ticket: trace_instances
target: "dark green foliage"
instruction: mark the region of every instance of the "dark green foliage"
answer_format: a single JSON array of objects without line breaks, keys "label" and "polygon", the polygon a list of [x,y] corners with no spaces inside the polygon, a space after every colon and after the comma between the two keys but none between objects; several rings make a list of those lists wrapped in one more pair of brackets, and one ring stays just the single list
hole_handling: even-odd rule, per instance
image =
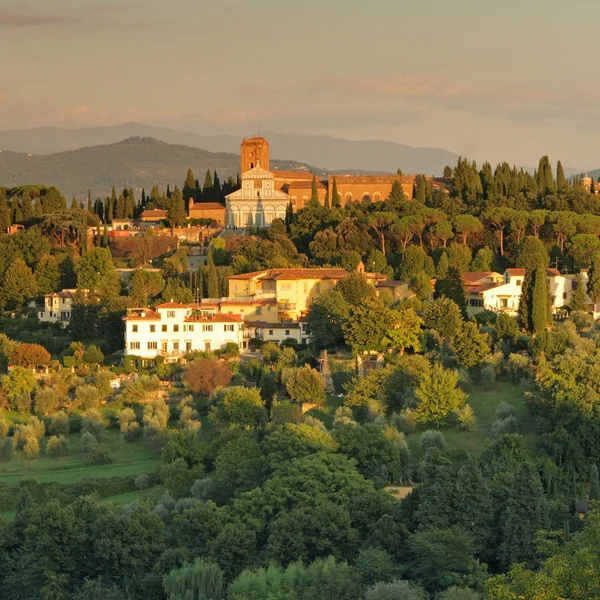
[{"label": "dark green foliage", "polygon": [[541,334],[545,329],[551,319],[548,308],[548,300],[549,294],[548,283],[545,269],[539,268],[535,272],[534,279],[534,283],[532,295],[531,320],[531,328],[534,334]]},{"label": "dark green foliage", "polygon": [[219,292],[217,274],[215,265],[213,260],[212,251],[212,247],[209,246],[207,260],[207,294],[209,298],[216,298],[220,297]]}]

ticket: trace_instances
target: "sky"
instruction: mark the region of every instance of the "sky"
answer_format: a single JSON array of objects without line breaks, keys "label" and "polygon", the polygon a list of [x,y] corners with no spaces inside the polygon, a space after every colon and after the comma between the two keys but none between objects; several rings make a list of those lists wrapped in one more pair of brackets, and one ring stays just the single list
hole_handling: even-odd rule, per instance
[{"label": "sky", "polygon": [[382,139],[410,145],[444,148],[476,160],[534,166],[543,154],[566,166],[588,171],[600,167],[600,84],[598,69],[600,6],[598,0],[375,0],[102,0],[0,0],[0,130],[47,126],[94,126],[136,121],[204,134],[253,134],[259,131],[324,134],[351,139]]}]

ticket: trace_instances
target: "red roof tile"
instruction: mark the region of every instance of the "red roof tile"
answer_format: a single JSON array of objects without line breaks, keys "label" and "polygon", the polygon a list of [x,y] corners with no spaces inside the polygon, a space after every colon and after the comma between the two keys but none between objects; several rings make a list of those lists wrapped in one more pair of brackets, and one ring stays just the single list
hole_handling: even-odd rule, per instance
[{"label": "red roof tile", "polygon": [[132,312],[124,317],[123,320],[156,320],[160,321],[161,317],[159,313],[149,309],[139,309],[135,312]]}]

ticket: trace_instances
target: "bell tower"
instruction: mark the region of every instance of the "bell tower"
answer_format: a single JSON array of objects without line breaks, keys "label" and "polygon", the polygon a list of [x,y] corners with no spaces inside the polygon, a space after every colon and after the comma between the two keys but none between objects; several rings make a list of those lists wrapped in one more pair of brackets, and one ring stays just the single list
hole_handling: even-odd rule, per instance
[{"label": "bell tower", "polygon": [[262,137],[255,137],[242,140],[241,151],[240,175],[241,174],[259,165],[262,168],[269,170],[269,145],[267,140]]}]

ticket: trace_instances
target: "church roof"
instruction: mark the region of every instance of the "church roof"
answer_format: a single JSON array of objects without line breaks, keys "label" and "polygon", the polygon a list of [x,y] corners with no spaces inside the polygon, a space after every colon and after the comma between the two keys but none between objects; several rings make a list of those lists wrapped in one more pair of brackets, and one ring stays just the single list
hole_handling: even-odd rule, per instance
[{"label": "church roof", "polygon": [[273,179],[274,177],[273,173],[259,166],[253,168],[241,174],[241,180],[248,179]]}]

